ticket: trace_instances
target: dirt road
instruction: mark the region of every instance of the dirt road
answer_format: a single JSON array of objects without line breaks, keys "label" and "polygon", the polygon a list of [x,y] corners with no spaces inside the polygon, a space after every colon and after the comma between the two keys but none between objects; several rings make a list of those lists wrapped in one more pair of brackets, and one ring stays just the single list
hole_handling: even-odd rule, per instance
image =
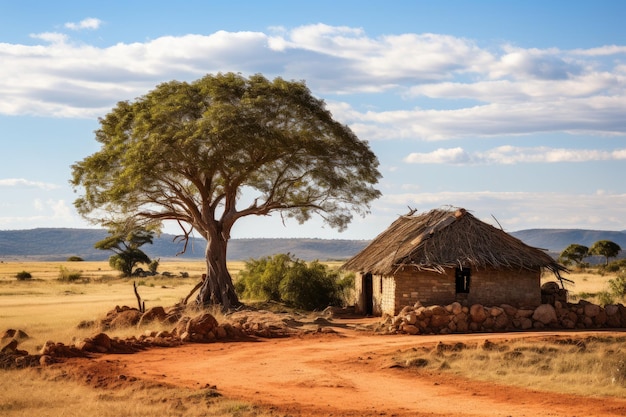
[{"label": "dirt road", "polygon": [[588,398],[570,395],[552,394],[461,379],[445,374],[420,372],[391,366],[389,354],[423,344],[477,341],[485,339],[531,337],[537,334],[511,333],[507,334],[427,336],[379,335],[338,328],[336,333],[242,342],[220,342],[208,344],[189,344],[177,348],[153,349],[133,355],[107,355],[97,359],[101,364],[108,363],[125,376],[158,381],[194,388],[213,386],[224,396],[266,406],[294,416],[466,416],[564,416],[626,416],[626,399]]}]

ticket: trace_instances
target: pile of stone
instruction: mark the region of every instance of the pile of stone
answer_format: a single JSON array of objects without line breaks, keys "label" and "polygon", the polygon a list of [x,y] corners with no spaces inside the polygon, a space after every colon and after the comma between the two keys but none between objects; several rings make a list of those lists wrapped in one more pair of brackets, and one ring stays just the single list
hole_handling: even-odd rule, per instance
[{"label": "pile of stone", "polygon": [[431,334],[519,331],[537,329],[575,329],[620,328],[626,327],[626,307],[620,304],[610,305],[602,307],[583,300],[575,304],[556,301],[554,304],[542,304],[534,309],[518,308],[505,304],[491,307],[476,304],[466,307],[457,302],[444,306],[437,305],[424,306],[419,303],[403,308],[396,317],[385,317],[378,330],[386,333]]}]

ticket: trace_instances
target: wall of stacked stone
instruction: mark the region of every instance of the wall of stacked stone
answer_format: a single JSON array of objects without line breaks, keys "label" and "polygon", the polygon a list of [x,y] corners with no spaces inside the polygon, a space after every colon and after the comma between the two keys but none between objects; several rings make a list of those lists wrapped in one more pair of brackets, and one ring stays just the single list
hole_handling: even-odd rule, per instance
[{"label": "wall of stacked stone", "polygon": [[621,304],[608,305],[603,307],[583,300],[575,304],[556,301],[554,304],[542,304],[533,309],[521,309],[505,304],[490,307],[479,304],[474,304],[468,307],[456,302],[444,306],[440,305],[424,306],[417,302],[414,306],[404,307],[398,315],[384,317],[379,330],[386,333],[432,334],[523,331],[537,329],[587,329],[610,328],[626,328],[626,307]]}]

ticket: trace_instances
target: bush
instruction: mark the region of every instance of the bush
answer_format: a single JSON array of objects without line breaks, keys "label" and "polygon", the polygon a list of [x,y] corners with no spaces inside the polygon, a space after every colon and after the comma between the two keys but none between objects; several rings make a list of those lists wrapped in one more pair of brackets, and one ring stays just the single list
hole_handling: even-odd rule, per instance
[{"label": "bush", "polygon": [[615,302],[614,295],[610,292],[604,291],[602,291],[597,294],[598,301],[600,305],[604,305],[604,306],[612,304]]},{"label": "bush", "polygon": [[69,262],[80,262],[84,261],[84,259],[78,256],[71,256],[66,260]]},{"label": "bush", "polygon": [[159,264],[159,260],[153,260],[153,261],[149,263],[148,267],[149,271],[153,274],[156,274],[158,269]]},{"label": "bush", "polygon": [[282,300],[293,307],[311,310],[322,309],[330,305],[340,305],[341,303],[337,274],[328,270],[326,266],[318,262],[314,262],[309,265],[301,261],[297,261],[288,271],[286,275],[280,283],[280,291]]},{"label": "bush", "polygon": [[32,274],[26,271],[20,271],[22,272],[18,272],[16,275],[17,280],[28,280],[32,278]]},{"label": "bush", "polygon": [[272,257],[266,257],[256,260],[247,261],[235,284],[236,291],[243,298],[282,302],[296,308],[311,310],[321,309],[331,305],[341,305],[344,298],[345,289],[352,283],[354,278],[339,279],[339,275],[335,272],[331,271],[324,265],[316,261],[309,264],[288,254],[279,254]]},{"label": "bush", "polygon": [[60,270],[58,280],[63,281],[69,282],[73,282],[78,280],[82,278],[82,273],[83,272],[79,271],[70,270],[62,266],[60,266]]},{"label": "bush", "polygon": [[626,294],[626,272],[623,272],[619,274],[618,273],[617,277],[608,281],[609,287],[611,291],[616,297],[623,298]]}]

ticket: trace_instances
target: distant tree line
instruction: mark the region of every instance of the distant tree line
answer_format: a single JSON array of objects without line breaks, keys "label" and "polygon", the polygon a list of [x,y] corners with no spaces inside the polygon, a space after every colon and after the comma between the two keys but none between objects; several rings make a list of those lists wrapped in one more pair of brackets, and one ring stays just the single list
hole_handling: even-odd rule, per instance
[{"label": "distant tree line", "polygon": [[566,265],[571,265],[573,264],[579,267],[583,266],[584,259],[590,256],[601,256],[605,258],[605,266],[608,266],[609,262],[609,258],[617,257],[622,248],[617,244],[608,240],[601,240],[596,242],[590,247],[579,244],[572,244],[560,253],[559,261]]}]

